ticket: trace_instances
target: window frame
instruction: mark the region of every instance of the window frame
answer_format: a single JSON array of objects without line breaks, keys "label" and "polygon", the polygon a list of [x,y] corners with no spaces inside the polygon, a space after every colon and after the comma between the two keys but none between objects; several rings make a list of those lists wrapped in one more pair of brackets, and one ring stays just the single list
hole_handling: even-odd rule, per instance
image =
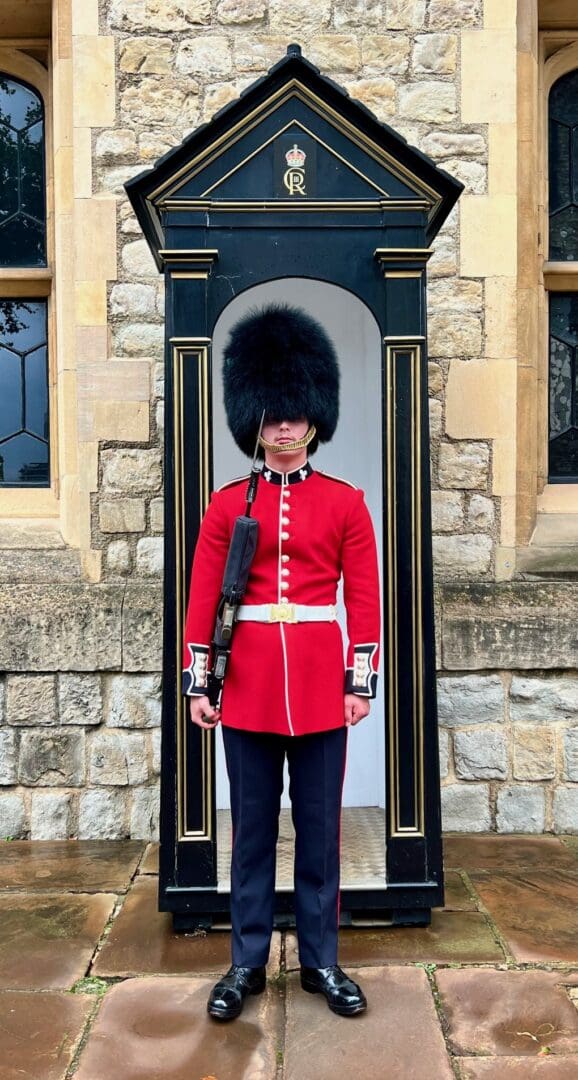
[{"label": "window frame", "polygon": [[20,50],[16,39],[11,39],[10,44],[0,41],[0,73],[29,85],[41,96],[44,108],[45,134],[46,240],[46,267],[0,268],[0,297],[15,299],[46,299],[47,305],[48,392],[49,432],[50,487],[21,486],[0,487],[0,517],[38,516],[57,517],[59,512],[58,501],[59,493],[56,348],[55,331],[54,260],[55,248],[54,225],[54,166],[49,43],[45,43],[47,67],[22,50],[30,43],[22,41]]}]

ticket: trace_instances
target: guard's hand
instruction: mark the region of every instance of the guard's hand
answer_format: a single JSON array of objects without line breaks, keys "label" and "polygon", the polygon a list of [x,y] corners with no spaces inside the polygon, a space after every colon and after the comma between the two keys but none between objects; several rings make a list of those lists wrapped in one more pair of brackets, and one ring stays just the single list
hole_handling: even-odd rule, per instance
[{"label": "guard's hand", "polygon": [[351,693],[344,695],[345,719],[345,726],[354,726],[370,713],[370,703],[368,698]]},{"label": "guard's hand", "polygon": [[213,707],[206,695],[200,696],[191,695],[189,698],[190,704],[189,709],[192,722],[198,726],[205,729],[211,729],[215,728],[221,718],[221,710]]}]

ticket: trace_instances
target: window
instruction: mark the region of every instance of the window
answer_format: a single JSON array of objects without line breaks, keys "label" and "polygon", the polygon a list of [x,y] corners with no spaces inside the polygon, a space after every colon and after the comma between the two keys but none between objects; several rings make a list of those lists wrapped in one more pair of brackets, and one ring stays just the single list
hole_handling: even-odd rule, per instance
[{"label": "window", "polygon": [[[0,278],[0,487],[46,487],[50,485],[49,447],[47,298],[38,297],[38,289],[31,289],[34,268],[47,267],[45,148],[44,106],[41,95],[35,88],[12,75],[0,72],[0,267],[2,271]],[[14,278],[6,275],[11,269],[16,272]],[[26,270],[31,271],[31,280],[27,281]],[[10,286],[8,296],[2,286]]]},{"label": "window", "polygon": [[[550,291],[549,296],[549,417],[548,478],[550,483],[578,482],[578,292]],[[561,77],[553,84],[549,97],[549,260],[554,263],[578,263],[578,70],[572,70]]]}]

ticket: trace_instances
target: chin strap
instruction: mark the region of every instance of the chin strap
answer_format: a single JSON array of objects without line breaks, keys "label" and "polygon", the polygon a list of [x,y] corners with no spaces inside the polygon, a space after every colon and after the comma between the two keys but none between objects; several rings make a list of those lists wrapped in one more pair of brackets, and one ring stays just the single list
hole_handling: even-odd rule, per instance
[{"label": "chin strap", "polygon": [[294,451],[308,446],[317,433],[315,425],[311,425],[305,436],[300,439],[290,443],[280,444],[269,442],[259,435],[259,444],[265,449],[273,453],[279,453],[283,452]]}]

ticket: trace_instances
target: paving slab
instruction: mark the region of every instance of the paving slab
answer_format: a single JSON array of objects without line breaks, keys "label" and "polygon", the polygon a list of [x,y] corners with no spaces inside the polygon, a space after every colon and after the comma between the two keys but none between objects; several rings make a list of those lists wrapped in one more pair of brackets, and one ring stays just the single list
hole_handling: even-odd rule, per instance
[{"label": "paving slab", "polygon": [[476,901],[470,894],[459,873],[456,871],[445,871],[444,877],[445,881],[444,884],[445,902],[443,910],[444,911],[476,910]]},{"label": "paving slab", "polygon": [[[211,931],[207,933],[174,933],[171,913],[158,911],[158,883],[155,877],[144,875],[137,878],[112,926],[110,933],[91,969],[91,974],[102,976],[122,976],[150,974],[219,974],[227,970],[231,963],[231,934],[227,931]],[[280,934],[273,935],[269,967],[271,976],[279,970]]]},{"label": "paving slab", "polygon": [[339,1017],[331,1012],[322,996],[304,993],[296,974],[289,976],[287,986],[285,1049],[285,1080],[333,1080],[337,1077],[361,1077],[365,1080],[434,1080],[453,1080],[453,1073],[438,1020],[430,987],[425,972],[414,968],[372,968],[357,971],[356,976],[368,999],[368,1011],[355,1017]]},{"label": "paving slab", "polygon": [[[432,911],[432,921],[430,927],[346,929],[339,932],[339,961],[342,967],[380,965],[387,963],[411,962],[466,963],[502,963],[505,958],[501,947],[497,944],[484,916],[476,912],[448,912]],[[286,962],[289,969],[299,965],[296,933],[287,934],[286,945]]]},{"label": "paving slab", "polygon": [[139,873],[150,874],[158,874],[159,870],[159,843],[148,843],[144,856],[139,866]]},{"label": "paving slab", "polygon": [[555,837],[539,836],[533,837],[512,835],[504,836],[482,836],[461,835],[443,837],[444,865],[448,868],[471,870],[503,870],[521,868],[554,869],[578,872],[578,852]]},{"label": "paving slab", "polygon": [[114,906],[116,896],[108,894],[76,894],[28,895],[21,892],[0,896],[0,987],[15,989],[66,989],[85,974],[96,946]]},{"label": "paving slab", "polygon": [[[557,1055],[578,1054],[578,1012],[572,1003],[561,981],[564,977],[561,973],[536,971],[499,971],[488,969],[470,969],[458,970],[444,969],[436,973],[442,1008],[447,1020],[448,1037],[454,1053],[461,1056],[480,1055],[536,1058],[541,1048],[547,1046]],[[578,1055],[574,1060],[578,1077]]]},{"label": "paving slab", "polygon": [[202,1080],[273,1080],[276,1074],[277,1054],[281,1050],[283,1014],[281,998],[276,985],[269,984],[264,993],[247,999],[242,1016],[232,1023],[220,1024],[207,1016],[206,1003],[213,981],[205,978],[144,977],[125,981],[108,990],[80,1058],[73,1080],[101,1080],[121,1077],[125,1080]]},{"label": "paving slab", "polygon": [[458,1058],[461,1080],[575,1080],[578,1075],[578,1063],[575,1057],[570,1056],[558,1057],[551,1055],[544,1055],[531,1060],[527,1057]]},{"label": "paving slab", "polygon": [[471,874],[471,879],[484,904],[497,924],[516,960],[520,962],[544,962],[551,961],[572,964],[578,963],[578,875],[554,870],[540,872],[533,870],[524,872],[480,873]]},{"label": "paving slab", "polygon": [[42,992],[0,991],[1,1064],[0,1073],[2,1080],[63,1080],[79,1041],[86,1022],[94,1006],[94,996],[56,992]]},{"label": "paving slab", "polygon": [[83,841],[66,840],[62,841],[0,841],[0,885],[2,889],[52,890],[60,888],[66,890],[79,890],[83,892],[119,892],[127,890],[145,847],[145,842],[132,840],[122,841]]}]

